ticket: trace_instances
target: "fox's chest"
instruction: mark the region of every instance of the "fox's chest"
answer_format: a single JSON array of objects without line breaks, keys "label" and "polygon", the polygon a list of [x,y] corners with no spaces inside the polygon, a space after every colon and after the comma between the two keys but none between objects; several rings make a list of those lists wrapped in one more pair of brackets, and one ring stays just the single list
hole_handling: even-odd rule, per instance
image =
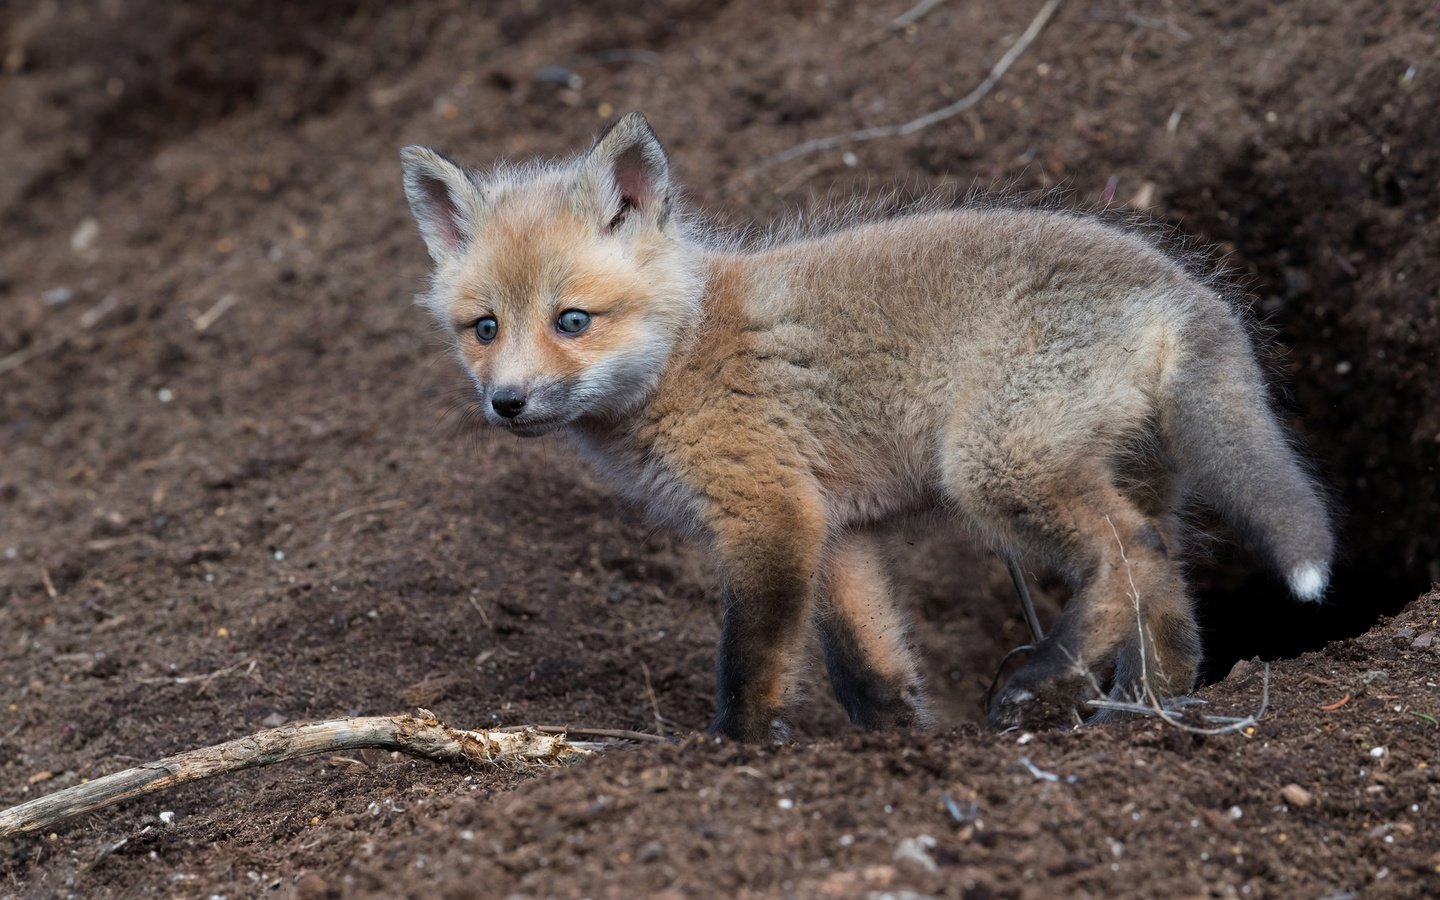
[{"label": "fox's chest", "polygon": [[577,445],[595,471],[609,482],[628,500],[644,507],[651,516],[668,526],[684,533],[694,534],[704,530],[700,493],[668,464],[653,453],[635,446],[596,441],[582,436],[578,438]]}]

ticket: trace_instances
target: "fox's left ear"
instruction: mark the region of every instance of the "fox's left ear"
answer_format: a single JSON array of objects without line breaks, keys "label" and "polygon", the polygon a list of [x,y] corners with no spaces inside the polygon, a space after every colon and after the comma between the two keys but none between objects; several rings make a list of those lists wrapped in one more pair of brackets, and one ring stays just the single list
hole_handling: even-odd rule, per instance
[{"label": "fox's left ear", "polygon": [[668,219],[670,200],[669,164],[664,150],[644,116],[637,111],[622,117],[601,136],[582,162],[577,188],[577,197],[587,213],[593,215],[600,226],[608,232],[618,228],[633,215],[643,216],[657,227],[663,227]]}]

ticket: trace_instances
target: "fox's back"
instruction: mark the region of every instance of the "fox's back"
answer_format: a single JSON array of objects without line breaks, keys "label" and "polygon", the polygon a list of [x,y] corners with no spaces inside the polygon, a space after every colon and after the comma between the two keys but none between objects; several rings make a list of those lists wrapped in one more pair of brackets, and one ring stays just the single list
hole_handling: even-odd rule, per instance
[{"label": "fox's back", "polygon": [[814,447],[823,448],[820,470],[834,479],[836,491],[881,489],[892,497],[903,484],[920,491],[938,462],[935,436],[940,429],[970,417],[981,430],[994,418],[1030,415],[1046,418],[1056,442],[1107,444],[1150,407],[1145,395],[1160,376],[1169,347],[1198,321],[1223,312],[1223,304],[1178,264],[1141,238],[1080,216],[1037,211],[969,209],[881,221],[712,262],[713,270],[725,273],[717,289],[741,295],[717,300],[743,305],[748,352],[762,389],[780,400]]}]

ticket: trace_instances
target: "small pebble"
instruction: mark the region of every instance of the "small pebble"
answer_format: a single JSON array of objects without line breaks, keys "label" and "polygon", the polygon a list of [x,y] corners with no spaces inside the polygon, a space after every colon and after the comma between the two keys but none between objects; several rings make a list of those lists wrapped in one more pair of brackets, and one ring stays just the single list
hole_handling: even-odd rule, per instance
[{"label": "small pebble", "polygon": [[1387,755],[1388,751],[1385,746],[1376,746],[1369,751],[1371,756],[1377,759],[1383,758]]},{"label": "small pebble", "polygon": [[100,232],[99,222],[93,218],[87,218],[81,221],[71,236],[70,243],[72,250],[78,253],[87,251],[92,248]]},{"label": "small pebble", "polygon": [[928,851],[937,845],[936,839],[926,833],[916,837],[903,839],[897,846],[894,855],[896,861],[903,864],[907,863],[917,867],[927,872],[938,872],[938,865]]},{"label": "small pebble", "polygon": [[1286,804],[1292,807],[1307,807],[1312,801],[1313,797],[1311,793],[1297,784],[1291,783],[1282,788],[1281,795]]}]

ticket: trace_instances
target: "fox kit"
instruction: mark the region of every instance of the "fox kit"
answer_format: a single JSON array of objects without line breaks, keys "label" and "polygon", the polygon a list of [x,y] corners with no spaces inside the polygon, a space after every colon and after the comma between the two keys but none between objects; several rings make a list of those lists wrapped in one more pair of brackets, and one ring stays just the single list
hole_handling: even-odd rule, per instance
[{"label": "fox kit", "polygon": [[882,568],[878,539],[887,528],[926,513],[972,529],[1006,554],[1054,567],[1075,589],[1056,627],[995,697],[989,714],[993,725],[1038,724],[1073,718],[1105,677],[1114,697],[1173,696],[1192,687],[1202,648],[1178,557],[1180,510],[1194,496],[1214,504],[1266,557],[1300,600],[1318,601],[1326,588],[1334,544],[1327,508],[1273,413],[1246,329],[1217,292],[1142,238],[1072,213],[974,208],[912,215],[746,250],[706,242],[683,215],[665,153],[643,116],[632,112],[613,125],[588,152],[568,162],[471,171],[422,146],[403,150],[406,194],[436,269],[425,302],[451,335],[456,356],[474,381],[489,425],[524,437],[563,432],[624,493],[713,548],[725,572],[715,732],[747,740],[764,740],[777,729],[812,627],[818,628],[833,690],[852,720],[868,729],[928,723],[924,695]]}]

